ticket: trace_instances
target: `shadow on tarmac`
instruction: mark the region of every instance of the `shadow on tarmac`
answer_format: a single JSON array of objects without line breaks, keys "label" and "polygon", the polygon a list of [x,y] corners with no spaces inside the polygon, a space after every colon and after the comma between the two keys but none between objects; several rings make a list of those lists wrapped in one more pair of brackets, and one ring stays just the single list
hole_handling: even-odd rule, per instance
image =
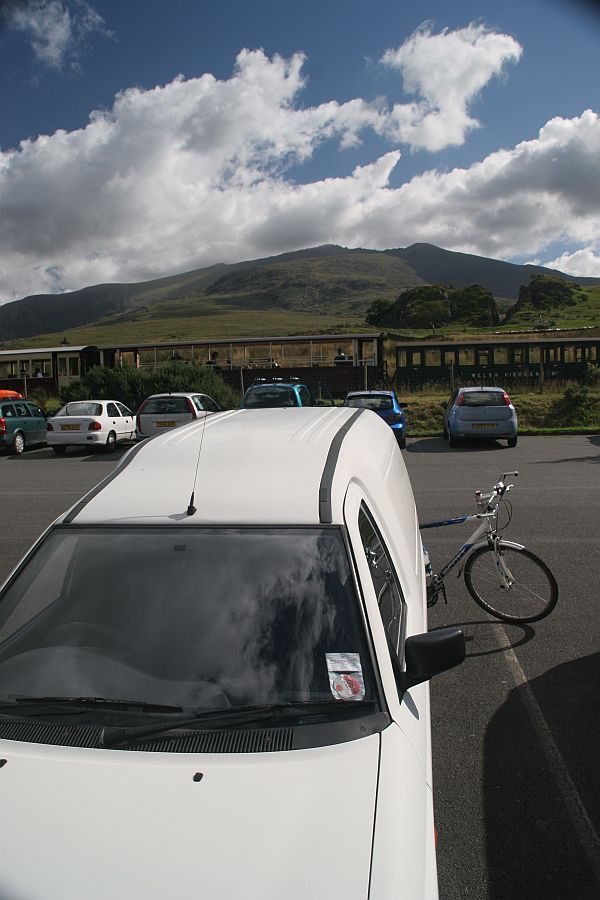
[{"label": "shadow on tarmac", "polygon": [[489,439],[470,439],[459,443],[457,447],[450,448],[447,442],[442,437],[438,438],[430,438],[425,438],[409,440],[406,447],[405,452],[414,453],[425,453],[432,454],[443,453],[470,452],[486,450],[488,451],[509,449],[506,445],[506,443],[502,444],[497,440]]},{"label": "shadow on tarmac", "polygon": [[[600,652],[556,667],[543,675],[512,690],[489,724],[484,741],[484,776],[483,783],[489,899],[500,900],[525,896],[530,899],[590,900],[600,898],[600,846],[597,835],[600,824],[600,783],[597,764],[600,737]],[[550,732],[538,724],[536,703],[532,703],[532,693]]]}]

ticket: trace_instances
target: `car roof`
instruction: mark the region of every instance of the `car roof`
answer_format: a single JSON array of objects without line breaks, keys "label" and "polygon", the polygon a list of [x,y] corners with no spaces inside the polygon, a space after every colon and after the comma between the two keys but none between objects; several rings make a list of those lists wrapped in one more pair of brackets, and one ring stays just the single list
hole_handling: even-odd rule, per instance
[{"label": "car roof", "polygon": [[504,388],[496,386],[470,386],[468,387],[463,387],[459,388],[459,391],[464,393],[467,392],[486,392],[493,391],[504,392]]},{"label": "car roof", "polygon": [[144,399],[150,399],[160,397],[184,397],[203,396],[207,396],[204,392],[200,391],[178,392],[170,392],[166,391],[150,395]]},{"label": "car roof", "polygon": [[[368,483],[386,473],[392,452],[398,452],[392,432],[375,412],[344,407],[316,408],[310,407],[227,411],[196,421],[142,442],[125,455],[114,472],[61,519],[64,523],[163,524],[317,524],[326,521],[343,523],[343,503],[349,481],[356,476]],[[186,515],[193,491],[195,514]]]},{"label": "car roof", "polygon": [[381,395],[386,395],[393,396],[395,392],[391,390],[377,389],[372,390],[362,390],[352,391],[348,392],[347,396],[358,396]]},{"label": "car roof", "polygon": [[278,380],[274,381],[257,381],[252,383],[247,389],[247,391],[256,388],[271,388],[275,387],[288,388],[297,388],[306,385],[302,382],[294,381],[281,381]]}]

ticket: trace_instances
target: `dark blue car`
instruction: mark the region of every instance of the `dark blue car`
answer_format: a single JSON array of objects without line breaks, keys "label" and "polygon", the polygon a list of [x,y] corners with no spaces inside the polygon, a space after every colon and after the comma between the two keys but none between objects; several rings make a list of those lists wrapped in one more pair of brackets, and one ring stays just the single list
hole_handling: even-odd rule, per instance
[{"label": "dark blue car", "polygon": [[377,413],[393,430],[400,448],[404,449],[406,445],[406,425],[404,409],[408,404],[399,401],[394,391],[380,390],[372,390],[370,391],[355,391],[348,393],[344,401],[344,406],[370,409]]}]

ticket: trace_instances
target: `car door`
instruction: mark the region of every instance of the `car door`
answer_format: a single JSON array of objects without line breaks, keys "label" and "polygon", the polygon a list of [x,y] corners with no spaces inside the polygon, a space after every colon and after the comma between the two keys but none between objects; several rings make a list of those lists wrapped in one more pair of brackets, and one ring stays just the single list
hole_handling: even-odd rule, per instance
[{"label": "car door", "polygon": [[23,402],[15,402],[14,407],[16,420],[15,421],[15,429],[20,429],[24,434],[26,446],[37,443],[36,430],[36,423],[29,410],[27,403]]},{"label": "car door", "polygon": [[123,439],[123,431],[124,427],[122,414],[117,407],[115,402],[110,401],[105,404],[105,418],[109,421],[106,421],[106,429],[114,431],[118,440]]},{"label": "car door", "polygon": [[33,421],[33,433],[35,437],[31,439],[39,443],[46,443],[47,427],[47,421],[46,416],[42,409],[34,404],[30,403],[26,403],[27,406],[31,414]]},{"label": "car door", "polygon": [[123,404],[116,402],[116,405],[121,414],[121,432],[123,439],[132,439],[135,431],[135,418],[133,412]]}]

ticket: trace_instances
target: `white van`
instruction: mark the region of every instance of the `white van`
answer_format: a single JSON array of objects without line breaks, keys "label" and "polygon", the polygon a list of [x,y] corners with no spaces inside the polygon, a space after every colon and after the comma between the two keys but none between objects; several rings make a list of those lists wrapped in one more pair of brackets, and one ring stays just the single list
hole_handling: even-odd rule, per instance
[{"label": "white van", "polygon": [[400,450],[390,428],[373,411],[347,408],[283,408],[217,413],[136,445],[104,481],[47,530],[0,591],[0,897],[34,900],[161,900],[173,896],[211,900],[351,900],[436,897],[428,679],[464,659],[464,637],[456,628],[427,633],[422,549],[413,495]]}]

